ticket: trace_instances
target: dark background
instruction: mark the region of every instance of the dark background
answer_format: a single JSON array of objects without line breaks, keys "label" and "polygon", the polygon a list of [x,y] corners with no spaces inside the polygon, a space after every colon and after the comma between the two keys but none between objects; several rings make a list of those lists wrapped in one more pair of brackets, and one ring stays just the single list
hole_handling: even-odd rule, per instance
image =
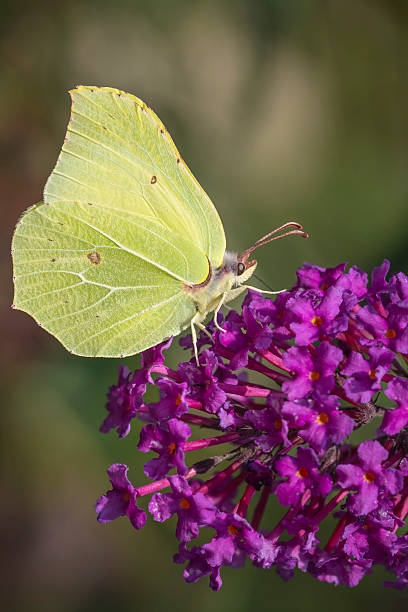
[{"label": "dark background", "polygon": [[[185,585],[181,568],[170,560],[176,549],[173,523],[165,526],[151,522],[138,534],[124,518],[107,526],[97,525],[93,508],[97,496],[107,488],[106,467],[117,460],[131,465],[130,477],[135,484],[146,482],[137,453],[138,428],[124,441],[98,433],[108,386],[116,380],[118,361],[72,357],[25,314],[10,310],[12,291],[9,249],[13,226],[25,208],[38,201],[61,146],[69,114],[68,90],[77,84],[110,85],[133,93],[150,104],[167,126],[188,165],[214,201],[225,225],[229,249],[242,250],[270,229],[288,220],[302,221],[312,240],[287,239],[258,252],[260,275],[277,289],[292,286],[296,268],[305,260],[327,267],[347,260],[369,271],[387,256],[394,271],[407,270],[408,42],[408,2],[388,0],[241,0],[83,1],[64,2],[2,2],[0,10],[0,143],[2,311],[2,460],[1,543],[4,610],[79,611],[187,610],[193,604],[195,612],[260,610],[360,611],[382,606],[392,611],[406,607],[406,594],[380,587],[385,576],[376,571],[355,589],[333,588],[300,573],[287,585],[273,572],[251,568],[223,571],[224,587],[217,596],[208,589],[206,578],[196,585]],[[130,368],[138,363],[135,357],[126,361]]]}]

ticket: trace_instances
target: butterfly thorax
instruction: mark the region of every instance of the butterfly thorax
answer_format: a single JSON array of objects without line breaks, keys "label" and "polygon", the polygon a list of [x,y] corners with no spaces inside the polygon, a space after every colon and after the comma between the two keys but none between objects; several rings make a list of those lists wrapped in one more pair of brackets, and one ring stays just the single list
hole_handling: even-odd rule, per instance
[{"label": "butterfly thorax", "polygon": [[184,286],[185,290],[193,299],[196,303],[198,311],[205,316],[208,313],[215,310],[224,296],[223,302],[227,302],[235,298],[246,288],[241,285],[254,273],[256,265],[255,261],[251,262],[252,265],[246,269],[241,270],[239,266],[240,260],[238,254],[225,251],[222,265],[214,269],[209,261],[209,272],[206,280],[198,285]]}]

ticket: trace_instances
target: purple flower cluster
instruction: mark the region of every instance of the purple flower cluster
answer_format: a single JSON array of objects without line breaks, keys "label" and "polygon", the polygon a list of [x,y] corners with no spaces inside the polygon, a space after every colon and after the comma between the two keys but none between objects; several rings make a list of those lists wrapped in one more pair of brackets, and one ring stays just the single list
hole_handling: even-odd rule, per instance
[{"label": "purple flower cluster", "polygon": [[[286,581],[297,568],[325,582],[354,586],[376,565],[383,565],[394,577],[386,585],[401,588],[408,586],[408,535],[405,521],[408,513],[408,277],[401,273],[387,278],[390,263],[386,261],[372,273],[371,282],[363,271],[343,264],[331,269],[305,264],[298,272],[295,286],[272,300],[250,290],[239,313],[231,310],[223,322],[224,333],[210,325],[213,343],[203,333],[199,339],[199,367],[193,358],[178,365],[177,371],[166,366],[163,351],[171,341],[143,353],[140,369],[133,373],[121,366],[118,384],[109,390],[106,417],[100,431],[116,428],[120,438],[129,433],[131,420],[136,416],[145,423],[140,433],[139,451],[156,453],[143,467],[150,483],[135,487],[128,479],[126,465],[114,464],[107,470],[112,488],[97,500],[98,521],[105,523],[126,514],[136,529],[143,527],[147,516],[142,503],[156,521],[163,522],[176,514],[179,549],[173,560],[185,565],[184,578],[191,583],[208,574],[212,590],[221,588],[221,566],[241,567],[247,558],[262,569],[274,566]],[[142,401],[148,384],[157,387],[159,398],[154,404]],[[267,525],[265,510],[270,504],[281,517],[276,524]],[[327,541],[319,540],[321,524],[332,529]],[[202,527],[208,528],[199,537],[209,534],[204,544],[194,543]],[[191,350],[191,336],[180,341]]]}]

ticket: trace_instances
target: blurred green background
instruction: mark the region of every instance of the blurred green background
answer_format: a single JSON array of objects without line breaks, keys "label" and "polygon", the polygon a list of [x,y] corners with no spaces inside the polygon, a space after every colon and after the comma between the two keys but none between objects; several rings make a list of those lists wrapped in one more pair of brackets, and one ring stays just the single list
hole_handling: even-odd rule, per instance
[{"label": "blurred green background", "polygon": [[[137,534],[125,518],[106,526],[97,525],[92,504],[107,487],[105,468],[116,460],[132,465],[130,476],[134,484],[145,482],[137,452],[138,428],[125,440],[99,434],[107,387],[116,380],[118,363],[114,360],[90,360],[71,356],[24,313],[10,310],[12,291],[9,249],[14,223],[26,207],[42,198],[42,188],[57,158],[70,112],[67,90],[78,84],[109,85],[134,93],[152,106],[168,128],[188,165],[212,198],[225,224],[229,249],[244,249],[260,236],[287,220],[299,220],[313,237],[308,241],[291,238],[259,251],[259,274],[277,289],[293,284],[296,269],[304,260],[326,266],[346,260],[369,271],[387,256],[394,270],[407,270],[408,126],[408,3],[403,0],[225,0],[75,1],[67,2],[1,2],[0,9],[1,224],[2,390],[3,395],[1,504],[3,609],[73,612],[155,610],[186,610],[192,604],[196,612],[260,610],[360,611],[382,606],[393,612],[407,603],[405,594],[380,587],[384,576],[376,571],[355,589],[333,588],[300,573],[287,585],[273,572],[251,568],[223,571],[224,587],[218,595],[209,591],[206,578],[196,585],[184,584],[181,566],[172,565],[175,550],[174,525],[149,524]],[[138,362],[135,357],[125,362],[132,368]]]}]

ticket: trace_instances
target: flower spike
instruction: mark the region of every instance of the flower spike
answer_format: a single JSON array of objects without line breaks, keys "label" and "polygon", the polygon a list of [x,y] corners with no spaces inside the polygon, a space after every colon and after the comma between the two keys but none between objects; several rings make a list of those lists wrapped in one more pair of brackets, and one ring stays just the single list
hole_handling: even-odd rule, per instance
[{"label": "flower spike", "polygon": [[[143,470],[151,482],[136,487],[127,479],[127,466],[116,463],[107,470],[112,488],[98,498],[96,509],[102,524],[126,515],[135,529],[142,528],[147,518],[139,503],[160,523],[177,514],[176,536],[180,545],[173,561],[185,564],[184,577],[188,583],[208,575],[211,589],[220,590],[222,566],[241,567],[247,557],[257,568],[274,568],[287,581],[296,568],[326,582],[354,586],[378,564],[395,576],[385,586],[408,587],[408,548],[406,530],[408,505],[408,277],[400,272],[386,281],[390,263],[386,261],[373,272],[371,285],[367,275],[354,266],[347,270],[346,263],[329,269],[305,263],[298,272],[295,286],[272,300],[250,290],[239,313],[231,309],[222,323],[223,332],[210,323],[214,343],[203,332],[198,340],[199,358],[179,363],[177,370],[166,367],[163,352],[171,341],[143,354],[140,369],[133,373],[121,366],[118,384],[108,390],[107,415],[101,431],[117,428],[120,437],[127,436],[136,417],[145,425],[140,431],[139,450],[158,455],[148,459]],[[263,237],[242,255],[247,261],[252,251],[270,241],[291,234],[306,235],[299,224],[288,223]],[[320,526],[329,517],[336,519],[332,533],[321,543]],[[160,399],[150,404],[143,401],[148,385],[156,387]],[[265,510],[272,505],[282,514],[278,523],[271,525]],[[359,445],[348,436],[359,428]],[[191,351],[192,340],[185,337],[180,343]]]}]

